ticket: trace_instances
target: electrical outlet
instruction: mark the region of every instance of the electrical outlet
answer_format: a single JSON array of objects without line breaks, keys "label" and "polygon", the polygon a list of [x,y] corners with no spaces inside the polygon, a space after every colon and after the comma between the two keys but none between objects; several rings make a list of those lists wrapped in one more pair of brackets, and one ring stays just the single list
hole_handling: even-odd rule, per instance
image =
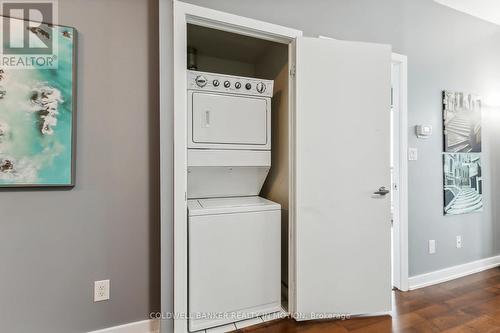
[{"label": "electrical outlet", "polygon": [[410,161],[414,161],[418,160],[418,149],[416,148],[408,148],[408,160]]},{"label": "electrical outlet", "polygon": [[456,236],[456,248],[460,249],[461,247],[462,249],[462,237],[463,236],[460,235]]},{"label": "electrical outlet", "polygon": [[109,300],[110,298],[110,280],[102,280],[100,281],[95,281],[94,284],[94,302],[104,301],[105,300]]},{"label": "electrical outlet", "polygon": [[436,241],[434,240],[429,240],[429,249],[428,247],[429,254],[435,254],[436,252]]}]

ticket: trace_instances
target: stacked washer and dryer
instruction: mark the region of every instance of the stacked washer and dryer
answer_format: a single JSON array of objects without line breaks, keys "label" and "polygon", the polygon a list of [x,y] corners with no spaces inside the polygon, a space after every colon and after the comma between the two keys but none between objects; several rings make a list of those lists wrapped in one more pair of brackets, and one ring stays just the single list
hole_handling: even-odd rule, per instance
[{"label": "stacked washer and dryer", "polygon": [[193,332],[259,316],[281,310],[280,281],[280,226],[281,214],[280,205],[258,196],[271,167],[271,99],[273,91],[273,81],[194,71],[188,71],[188,141],[188,270],[188,284],[189,330]]}]

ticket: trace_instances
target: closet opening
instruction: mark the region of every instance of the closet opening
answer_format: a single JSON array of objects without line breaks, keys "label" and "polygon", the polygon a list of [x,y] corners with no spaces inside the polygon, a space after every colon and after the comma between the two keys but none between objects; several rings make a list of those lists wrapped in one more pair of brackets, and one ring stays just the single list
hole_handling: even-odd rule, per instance
[{"label": "closet opening", "polygon": [[[188,23],[187,28],[186,72],[187,76],[187,127],[188,271],[188,313],[219,312],[234,313],[244,320],[253,319],[257,321],[288,311],[289,277],[290,182],[291,134],[289,45],[272,41]],[[188,327],[191,332],[227,325],[239,325],[237,319],[206,318],[201,320],[189,320]]]}]

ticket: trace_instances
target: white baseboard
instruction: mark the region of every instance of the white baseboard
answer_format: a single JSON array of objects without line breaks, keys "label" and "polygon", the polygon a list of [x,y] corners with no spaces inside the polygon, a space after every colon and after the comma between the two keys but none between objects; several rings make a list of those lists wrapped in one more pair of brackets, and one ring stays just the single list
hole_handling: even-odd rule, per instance
[{"label": "white baseboard", "polygon": [[500,255],[493,257],[487,258],[439,270],[415,276],[409,278],[409,289],[413,290],[437,284],[455,279],[479,272],[499,266],[500,266]]},{"label": "white baseboard", "polygon": [[104,329],[95,331],[88,333],[159,333],[160,327],[160,320],[146,320],[126,324],[124,325],[116,326]]}]

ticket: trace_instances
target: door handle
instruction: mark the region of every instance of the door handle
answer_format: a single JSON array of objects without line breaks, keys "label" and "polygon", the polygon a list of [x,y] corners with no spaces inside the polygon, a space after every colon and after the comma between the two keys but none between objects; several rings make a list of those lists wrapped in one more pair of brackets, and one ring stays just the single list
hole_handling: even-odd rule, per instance
[{"label": "door handle", "polygon": [[390,192],[389,190],[388,190],[383,186],[379,188],[378,191],[377,191],[373,193],[379,195],[384,196]]}]

